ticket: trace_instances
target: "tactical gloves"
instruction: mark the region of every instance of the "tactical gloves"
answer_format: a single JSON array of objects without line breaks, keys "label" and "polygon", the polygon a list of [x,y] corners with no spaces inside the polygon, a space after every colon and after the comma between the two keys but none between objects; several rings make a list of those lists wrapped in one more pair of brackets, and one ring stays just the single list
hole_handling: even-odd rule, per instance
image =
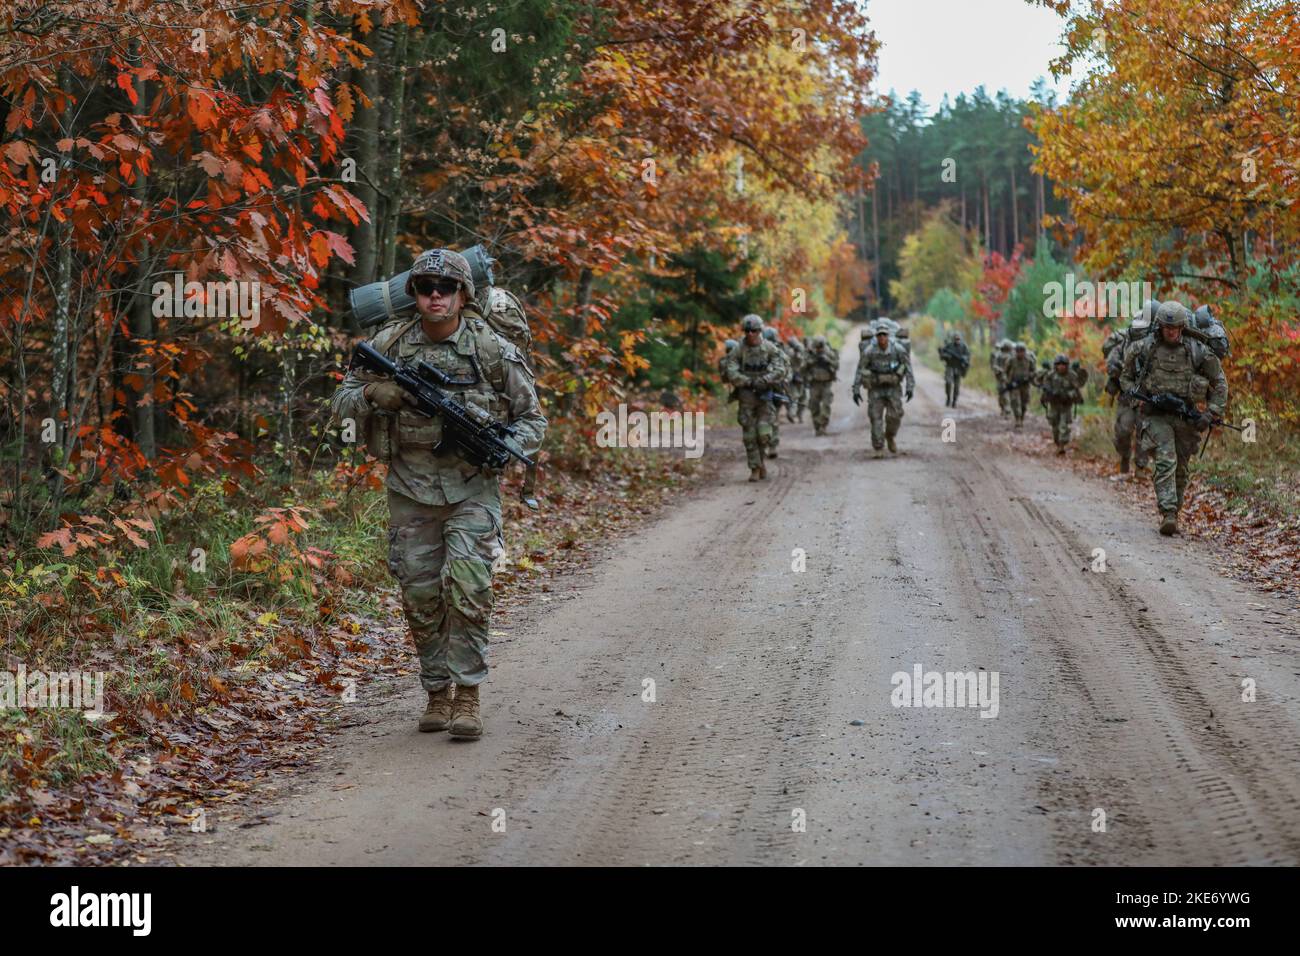
[{"label": "tactical gloves", "polygon": [[911,401],[913,397],[913,391],[910,389],[908,389],[905,394],[905,398],[907,402]]},{"label": "tactical gloves", "polygon": [[407,393],[395,383],[390,381],[383,381],[368,384],[363,391],[363,395],[372,405],[390,412],[396,412],[408,404]]},{"label": "tactical gloves", "polygon": [[1204,432],[1212,426],[1214,419],[1213,413],[1206,411],[1201,413],[1195,423],[1195,427],[1197,431]]}]

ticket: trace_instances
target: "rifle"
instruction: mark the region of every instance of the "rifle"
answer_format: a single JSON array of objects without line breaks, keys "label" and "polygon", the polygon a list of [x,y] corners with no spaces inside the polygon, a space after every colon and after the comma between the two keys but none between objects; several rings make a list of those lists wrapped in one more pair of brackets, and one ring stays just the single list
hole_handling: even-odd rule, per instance
[{"label": "rifle", "polygon": [[[413,369],[408,366],[399,366],[366,343],[360,343],[354,350],[352,364],[377,374],[388,376],[414,399],[414,409],[427,417],[441,417],[443,425],[444,440],[450,440],[458,454],[471,465],[503,469],[513,457],[527,466],[535,466],[535,461],[521,453],[504,440],[517,437],[513,428],[492,418],[490,414],[476,406],[458,401],[442,390],[453,383],[446,374],[422,361]],[[531,507],[536,508],[536,502],[526,502]]]},{"label": "rifle", "polygon": [[[1124,393],[1124,397],[1139,403],[1145,403],[1151,411],[1178,415],[1185,420],[1199,422],[1201,413],[1182,399],[1170,393],[1161,393],[1153,395],[1134,389]],[[1206,438],[1199,455],[1204,455],[1213,427],[1226,427],[1243,433],[1246,427],[1235,425],[1215,416],[1211,413],[1210,427],[1206,431]]]},{"label": "rifle", "polygon": [[1011,380],[999,390],[999,394],[1005,393],[1019,388],[1025,385],[1032,383],[1032,378],[1028,377],[1020,377]]},{"label": "rifle", "polygon": [[773,388],[770,388],[758,395],[761,401],[772,403],[778,406],[783,405],[788,406],[792,404],[791,399],[783,393],[777,391]]}]

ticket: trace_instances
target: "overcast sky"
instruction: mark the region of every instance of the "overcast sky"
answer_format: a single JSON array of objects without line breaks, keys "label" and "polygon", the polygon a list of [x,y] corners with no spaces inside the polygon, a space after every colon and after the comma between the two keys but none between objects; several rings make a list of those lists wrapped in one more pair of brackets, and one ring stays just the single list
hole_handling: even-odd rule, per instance
[{"label": "overcast sky", "polygon": [[951,99],[961,92],[969,93],[982,83],[991,96],[1001,89],[1019,98],[1028,96],[1031,84],[1041,75],[1058,93],[1058,99],[1064,99],[1069,90],[1069,78],[1053,82],[1047,64],[1062,51],[1058,41],[1064,20],[1049,10],[1018,0],[866,0],[867,14],[881,44],[877,90],[886,94],[892,87],[902,97],[913,89],[919,90],[930,114],[936,110],[946,92]]}]

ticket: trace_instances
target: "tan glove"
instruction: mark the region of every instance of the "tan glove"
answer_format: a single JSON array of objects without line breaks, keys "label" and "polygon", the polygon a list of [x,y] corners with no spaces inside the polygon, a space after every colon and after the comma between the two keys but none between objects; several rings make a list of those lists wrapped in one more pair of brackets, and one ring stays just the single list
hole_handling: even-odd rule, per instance
[{"label": "tan glove", "polygon": [[372,405],[390,412],[397,412],[408,404],[407,393],[395,383],[390,381],[382,381],[368,384],[363,391],[363,395]]}]

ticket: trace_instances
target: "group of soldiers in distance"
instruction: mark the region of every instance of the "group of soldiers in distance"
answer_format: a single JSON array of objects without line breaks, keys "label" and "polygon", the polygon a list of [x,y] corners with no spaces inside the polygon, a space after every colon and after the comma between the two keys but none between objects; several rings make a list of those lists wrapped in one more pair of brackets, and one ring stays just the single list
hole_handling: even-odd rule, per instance
[{"label": "group of soldiers in distance", "polygon": [[[1141,476],[1153,460],[1151,475],[1161,516],[1160,533],[1177,534],[1177,517],[1183,506],[1189,463],[1200,433],[1223,423],[1228,388],[1219,361],[1228,354],[1227,333],[1205,305],[1193,313],[1179,302],[1147,302],[1128,327],[1113,330],[1101,347],[1107,364],[1106,392],[1115,399],[1114,445],[1119,456],[1119,474],[1129,474],[1131,461]],[[805,408],[810,409],[816,436],[825,435],[841,358],[823,336],[779,342],[775,329],[751,313],[742,320],[742,340],[727,339],[718,372],[739,405],[738,416],[752,482],[767,478],[765,460],[778,457],[780,410],[784,405],[787,422],[802,422]],[[1063,353],[1039,366],[1035,354],[1025,343],[1004,338],[996,343],[988,358],[997,383],[999,411],[1021,429],[1036,386],[1059,454],[1066,454],[1076,407],[1082,404],[1089,371]],[[854,402],[861,405],[865,389],[874,455],[897,454],[896,436],[914,389],[909,331],[890,319],[880,317],[862,332],[852,390]],[[945,369],[945,406],[956,407],[962,377],[969,371],[971,354],[960,332],[953,331],[938,346]]]}]

